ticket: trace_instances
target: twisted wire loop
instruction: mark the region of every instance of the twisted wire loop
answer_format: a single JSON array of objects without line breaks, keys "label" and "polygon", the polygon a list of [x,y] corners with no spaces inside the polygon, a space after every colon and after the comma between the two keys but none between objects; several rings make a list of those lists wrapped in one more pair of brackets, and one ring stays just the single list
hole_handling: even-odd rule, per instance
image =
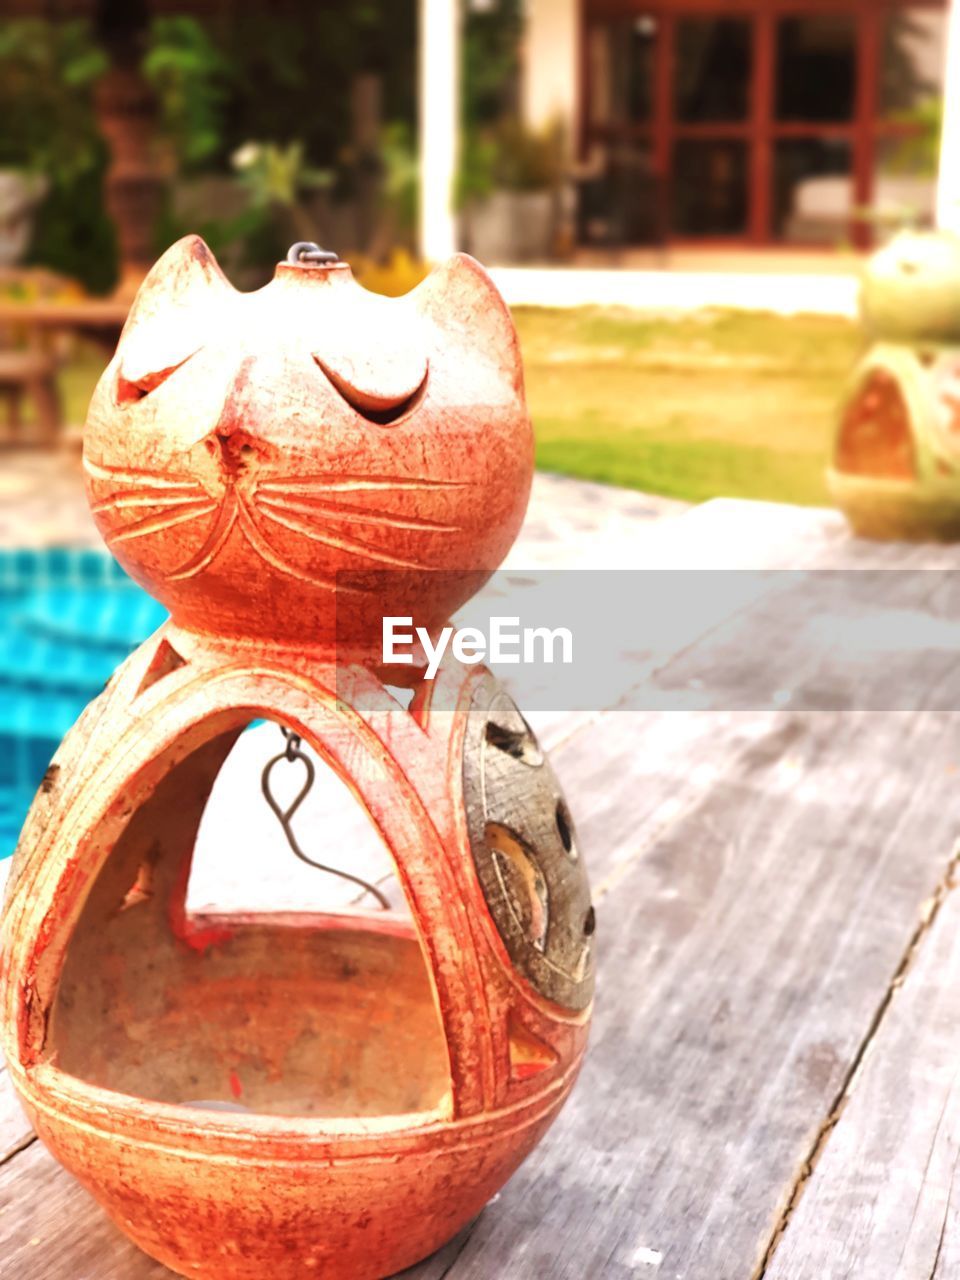
[{"label": "twisted wire loop", "polygon": [[[279,726],[285,740],[284,749],[267,762],[261,776],[261,787],[265,800],[277,818],[292,851],[298,859],[315,868],[353,883],[375,898],[381,910],[389,910],[391,904],[385,895],[374,885],[348,872],[319,862],[307,855],[302,849],[293,830],[292,819],[314,785],[316,773],[313,761],[303,750],[300,736],[285,726]],[[274,768],[282,762],[301,763],[305,770],[305,781],[299,792],[286,809],[282,808],[272,791],[271,779]]]},{"label": "twisted wire loop", "polygon": [[339,261],[339,257],[335,252],[323,249],[316,242],[297,242],[289,248],[287,255],[287,262],[295,265],[303,263],[308,263],[314,265],[325,265],[334,263]]}]

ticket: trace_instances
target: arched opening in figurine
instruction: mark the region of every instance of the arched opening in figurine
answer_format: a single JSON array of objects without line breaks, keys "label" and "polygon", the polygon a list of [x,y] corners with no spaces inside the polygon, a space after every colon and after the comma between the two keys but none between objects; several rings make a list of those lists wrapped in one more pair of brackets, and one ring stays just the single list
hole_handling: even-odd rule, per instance
[{"label": "arched opening in figurine", "polygon": [[385,842],[345,781],[307,742],[290,743],[278,722],[259,720],[248,725],[232,747],[213,784],[197,833],[185,902],[188,919],[252,913],[285,913],[375,916],[382,911],[409,919],[410,910]]},{"label": "arched opening in figurine", "polygon": [[877,479],[910,480],[915,478],[914,448],[910,427],[909,408],[899,383],[883,369],[873,369],[845,411],[837,443],[836,464],[838,470],[847,474],[872,477]]},{"label": "arched opening in figurine", "polygon": [[[138,1098],[212,1111],[335,1118],[450,1112],[450,1060],[425,957],[389,853],[370,817],[337,775],[313,755],[322,784],[303,815],[302,842],[328,863],[337,860],[354,870],[354,851],[364,854],[363,879],[369,875],[391,903],[386,911],[347,882],[300,863],[283,843],[251,817],[255,798],[271,815],[257,784],[243,781],[251,763],[284,749],[278,725],[260,722],[246,732],[250,713],[199,726],[188,749],[177,743],[158,760],[93,838],[110,847],[68,938],[45,1045],[45,1058],[59,1070],[101,1088]],[[289,878],[290,864],[306,877],[306,882]]]}]

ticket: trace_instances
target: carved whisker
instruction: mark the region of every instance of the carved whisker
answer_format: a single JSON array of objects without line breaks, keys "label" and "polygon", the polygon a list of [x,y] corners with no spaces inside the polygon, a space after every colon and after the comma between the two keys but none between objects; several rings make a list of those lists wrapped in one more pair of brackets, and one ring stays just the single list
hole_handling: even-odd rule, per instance
[{"label": "carved whisker", "polygon": [[237,506],[241,526],[250,544],[265,561],[282,573],[313,585],[324,586],[331,590],[339,589],[335,580],[328,575],[314,574],[291,565],[275,551],[259,526],[253,512],[244,501]]},{"label": "carved whisker", "polygon": [[295,514],[327,516],[335,520],[385,526],[393,528],[449,533],[456,532],[461,527],[422,517],[403,516],[382,512],[372,511],[359,507],[324,501],[322,496],[298,499],[257,493],[257,497],[263,508]]},{"label": "carved whisker", "polygon": [[202,486],[198,482],[187,480],[175,480],[161,473],[143,469],[112,467],[95,463],[84,455],[83,460],[83,468],[93,479],[137,483],[145,492],[148,488],[165,489],[192,489],[203,492]]},{"label": "carved whisker", "polygon": [[278,493],[301,494],[311,494],[318,491],[339,492],[353,492],[381,490],[411,491],[446,490],[460,490],[471,487],[465,482],[434,479],[423,477],[396,477],[342,474],[338,473],[286,479],[263,479],[259,485],[262,490]]},{"label": "carved whisker", "polygon": [[144,518],[116,532],[111,531],[107,536],[110,543],[115,544],[158,533],[209,514],[217,509],[217,503],[213,501],[198,502],[190,509],[183,509]]},{"label": "carved whisker", "polygon": [[116,494],[92,505],[91,510],[95,514],[138,507],[166,507],[194,504],[204,499],[196,491],[179,494],[173,492],[161,493],[150,493]]},{"label": "carved whisker", "polygon": [[292,516],[286,516],[262,506],[261,510],[264,517],[311,540],[336,549],[356,554],[362,557],[398,567],[412,569],[426,569],[427,566],[418,561],[392,555],[368,543],[323,531]]},{"label": "carved whisker", "polygon": [[226,491],[213,526],[200,549],[191,557],[168,575],[170,581],[186,580],[197,575],[210,565],[225,545],[238,519],[239,505],[235,490],[231,487]]}]

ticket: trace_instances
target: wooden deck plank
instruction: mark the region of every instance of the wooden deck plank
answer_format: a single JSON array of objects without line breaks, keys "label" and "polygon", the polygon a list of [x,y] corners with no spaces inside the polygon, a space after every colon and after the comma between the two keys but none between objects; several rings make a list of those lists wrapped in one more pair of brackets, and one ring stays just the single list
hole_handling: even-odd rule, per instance
[{"label": "wooden deck plank", "polygon": [[37,1141],[0,1169],[0,1276],[14,1280],[168,1280],[174,1274],[144,1255],[122,1236],[82,1188]]},{"label": "wooden deck plank", "polygon": [[[408,1275],[419,1280],[549,1277],[558,1280],[683,1276],[685,1280],[749,1277],[757,1269],[834,1099],[842,1092],[931,892],[943,876],[959,825],[952,808],[960,748],[937,715],[703,711],[609,714],[558,723],[553,758],[569,795],[597,891],[601,971],[594,1037],[581,1082],[551,1135],[470,1230]],[[22,1262],[31,1239],[43,1240],[44,1271],[10,1271],[37,1280],[169,1275],[121,1241],[83,1193],[33,1144],[0,1171],[0,1203],[14,1220],[39,1224],[17,1247]],[[927,550],[866,550],[841,537],[834,518],[811,512],[808,519],[778,517],[783,536],[758,564],[930,564]],[[54,1215],[37,1217],[32,1203],[65,1181],[72,1189]],[[75,1261],[88,1239],[109,1261],[88,1273]],[[684,559],[711,537],[711,523],[701,514]],[[730,645],[758,606],[759,593],[723,639]],[[736,534],[742,545],[763,544],[762,532],[745,524]],[[693,635],[686,658],[711,641]],[[0,1274],[6,1274],[8,1246],[0,1243]],[[756,634],[755,653],[765,652],[764,636]],[[80,1243],[60,1249],[58,1236]],[[818,609],[815,591],[804,608]]]},{"label": "wooden deck plank", "polygon": [[[452,1280],[480,1280],[495,1274],[570,1280],[588,1275],[620,1280],[645,1274],[708,1280],[754,1275],[820,1127],[847,1076],[917,923],[922,904],[943,874],[959,824],[951,803],[960,751],[936,716],[665,713],[661,716],[608,718],[567,743],[555,756],[598,880],[600,967],[595,1031],[581,1081],[553,1132],[480,1219],[449,1274]],[[428,1261],[415,1274],[422,1280],[446,1274]]]},{"label": "wooden deck plank", "polygon": [[776,709],[777,705],[799,710],[910,711],[929,709],[947,712],[960,705],[960,670],[955,659],[960,646],[960,572],[877,571],[820,571],[763,575],[769,585],[741,610],[731,613],[688,649],[659,663],[622,701],[628,707],[655,697],[656,704],[721,709]]},{"label": "wooden deck plank", "polygon": [[0,1167],[32,1140],[32,1129],[16,1097],[3,1061],[0,1058]]},{"label": "wooden deck plank", "polygon": [[957,1054],[957,1029],[960,1024],[960,901],[954,867],[944,885],[942,902],[931,925],[918,940],[908,970],[892,995],[890,1005],[846,1098],[767,1270],[767,1280],[802,1280],[809,1276],[887,1280],[918,1277],[947,1280],[960,1274],[960,1065]]}]

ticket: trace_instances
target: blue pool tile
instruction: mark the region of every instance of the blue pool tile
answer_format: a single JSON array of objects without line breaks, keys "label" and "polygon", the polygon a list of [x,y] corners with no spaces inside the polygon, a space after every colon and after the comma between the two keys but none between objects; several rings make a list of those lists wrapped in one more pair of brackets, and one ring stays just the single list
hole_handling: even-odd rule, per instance
[{"label": "blue pool tile", "polygon": [[33,795],[61,739],[123,659],[167,618],[164,610],[133,583],[110,556],[91,549],[53,548],[0,550],[0,858],[10,855]]}]

